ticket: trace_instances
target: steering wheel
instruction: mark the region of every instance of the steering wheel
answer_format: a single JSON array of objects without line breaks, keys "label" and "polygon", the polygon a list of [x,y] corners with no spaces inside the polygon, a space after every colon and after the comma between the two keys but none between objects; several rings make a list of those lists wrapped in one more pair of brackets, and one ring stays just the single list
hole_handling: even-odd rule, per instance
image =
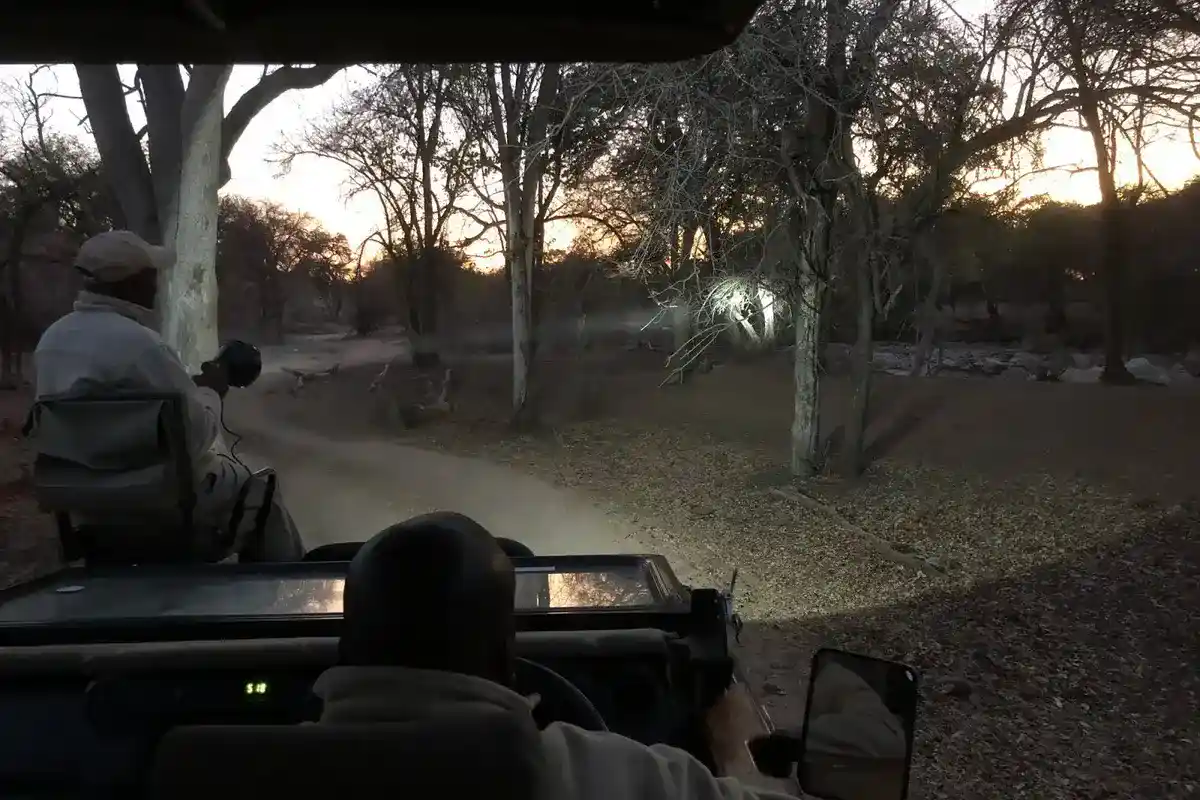
[{"label": "steering wheel", "polygon": [[560,674],[544,665],[522,658],[516,658],[515,682],[522,694],[531,694],[536,690],[541,696],[539,703],[533,710],[533,715],[540,729],[555,721],[567,723],[588,731],[608,731],[607,724],[594,705],[580,689]]}]

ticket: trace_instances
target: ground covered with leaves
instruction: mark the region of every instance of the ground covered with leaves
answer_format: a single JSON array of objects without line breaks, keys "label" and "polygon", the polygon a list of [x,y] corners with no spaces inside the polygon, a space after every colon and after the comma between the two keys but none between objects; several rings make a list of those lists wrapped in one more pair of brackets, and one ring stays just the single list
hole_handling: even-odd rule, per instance
[{"label": "ground covered with leaves", "polygon": [[916,572],[878,557],[857,535],[763,488],[769,464],[723,445],[682,435],[622,436],[588,425],[547,440],[522,440],[483,448],[487,454],[614,498],[641,521],[649,539],[692,561],[709,580],[726,583],[732,565],[741,567],[741,611],[750,624],[744,636],[748,665],[773,716],[783,725],[799,719],[808,660],[818,646],[836,646],[906,661],[923,672],[924,695],[913,797],[1014,798],[1186,797],[1200,788],[1200,717],[1196,716],[1200,656],[1194,610],[1200,602],[1200,508],[1191,504],[1164,505],[1036,475],[1005,483],[967,479],[945,471],[885,462],[853,489],[822,482],[804,488],[862,527],[945,567],[945,574]]},{"label": "ground covered with leaves", "polygon": [[[903,442],[853,485],[826,478],[791,487],[781,469],[783,450],[760,437],[761,419],[738,425],[730,397],[752,398],[772,414],[770,394],[730,370],[730,384],[661,389],[600,400],[593,419],[560,418],[539,431],[514,435],[479,396],[461,401],[460,412],[415,430],[387,432],[409,443],[494,459],[588,492],[640,526],[645,538],[697,580],[723,584],[739,566],[739,606],[748,623],[741,649],[753,679],[777,723],[796,723],[802,714],[803,678],[816,647],[837,646],[909,662],[923,673],[923,694],[912,798],[1026,798],[1189,797],[1200,793],[1199,646],[1195,610],[1200,604],[1200,508],[1186,496],[1185,468],[1198,431],[1179,425],[1178,397],[1154,393],[1105,395],[1103,387],[1069,387],[1071,403],[1039,386],[1003,398],[1008,415],[1033,442],[1013,442],[1014,430],[988,427],[986,414],[962,407],[961,398],[976,390],[955,380],[953,414],[922,383],[917,405],[936,414],[931,426],[909,414]],[[891,562],[865,543],[856,526],[933,566],[919,571]],[[779,488],[796,488],[837,512],[837,518],[779,495]],[[464,384],[503,407],[487,377],[469,374]],[[1151,437],[1106,431],[1115,416],[1138,412],[1126,425]],[[349,376],[322,390],[331,398],[371,376]],[[680,397],[706,392],[710,398],[691,414]],[[284,413],[307,417],[303,402]],[[987,452],[1004,454],[1009,461],[980,459]],[[1088,437],[1070,452],[1071,436]],[[947,430],[974,433],[951,440]],[[1118,452],[1101,449],[1105,436]]]}]

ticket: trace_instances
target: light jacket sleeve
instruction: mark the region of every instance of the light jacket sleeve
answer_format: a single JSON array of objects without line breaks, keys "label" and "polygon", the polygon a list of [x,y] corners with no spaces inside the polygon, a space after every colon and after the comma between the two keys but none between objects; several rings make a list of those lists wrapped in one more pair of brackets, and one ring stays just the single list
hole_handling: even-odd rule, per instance
[{"label": "light jacket sleeve", "polygon": [[697,759],[683,750],[663,745],[647,746],[616,734],[586,731],[571,725],[556,723],[545,728],[543,737],[551,785],[546,787],[549,794],[568,800],[610,800],[617,797],[626,800],[795,800],[796,796],[779,790],[754,787],[733,778],[717,778]]},{"label": "light jacket sleeve", "polygon": [[185,434],[189,454],[194,461],[212,449],[219,436],[221,399],[214,390],[197,386],[175,352],[163,342],[144,350],[136,360],[135,366],[143,382],[159,391],[179,393],[184,397],[185,409]]}]

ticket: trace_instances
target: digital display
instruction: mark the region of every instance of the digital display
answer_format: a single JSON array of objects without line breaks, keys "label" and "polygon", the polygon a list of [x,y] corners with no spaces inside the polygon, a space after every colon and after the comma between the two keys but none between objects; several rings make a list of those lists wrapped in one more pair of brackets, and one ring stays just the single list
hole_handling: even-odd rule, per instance
[{"label": "digital display", "polygon": [[264,681],[249,681],[244,684],[244,694],[249,697],[263,697],[269,695],[270,685]]}]

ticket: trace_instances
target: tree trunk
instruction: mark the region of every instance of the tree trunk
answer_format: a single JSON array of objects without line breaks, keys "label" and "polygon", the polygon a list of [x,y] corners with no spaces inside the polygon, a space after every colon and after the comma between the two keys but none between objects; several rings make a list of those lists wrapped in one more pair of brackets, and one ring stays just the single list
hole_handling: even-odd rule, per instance
[{"label": "tree trunk", "polygon": [[75,67],[85,108],[107,182],[113,191],[125,227],[152,243],[160,244],[166,241],[157,209],[152,178],[140,144],[129,118],[122,82],[115,64],[76,64]]},{"label": "tree trunk", "polygon": [[856,260],[854,270],[857,299],[856,336],[852,359],[852,394],[841,456],[841,471],[844,478],[856,478],[865,470],[865,437],[868,421],[873,355],[873,328],[875,317],[872,274],[873,267],[869,253],[862,253]]},{"label": "tree trunk", "polygon": [[548,286],[538,285],[537,277],[540,271],[542,255],[544,251],[543,243],[544,237],[544,223],[540,207],[533,225],[534,234],[529,245],[531,251],[529,260],[530,266],[528,278],[530,345],[530,360],[537,359],[543,338],[549,338],[545,310]]},{"label": "tree trunk", "polygon": [[683,384],[694,370],[696,354],[689,351],[688,346],[693,336],[693,319],[691,306],[686,297],[681,294],[670,308],[670,320],[672,336],[672,355],[670,360],[675,374],[673,382]]},{"label": "tree trunk", "polygon": [[928,291],[923,300],[918,325],[919,336],[910,373],[910,377],[919,377],[924,373],[931,357],[936,336],[938,317],[938,300],[944,275],[943,261],[936,253],[930,260],[931,266],[931,279]]},{"label": "tree trunk", "polygon": [[763,320],[762,341],[762,347],[766,350],[773,350],[778,340],[777,322],[780,308],[776,304],[776,296],[764,287],[760,287],[758,291],[758,300]]},{"label": "tree trunk", "polygon": [[514,421],[519,422],[525,421],[527,414],[529,370],[532,352],[528,274],[525,263],[527,256],[528,243],[517,233],[519,244],[515,249],[510,279],[512,311],[513,363],[513,373],[512,394]]},{"label": "tree trunk", "polygon": [[1092,141],[1097,167],[1097,176],[1101,196],[1100,211],[1102,230],[1101,271],[1103,276],[1106,304],[1105,347],[1105,364],[1101,377],[1104,383],[1119,385],[1134,384],[1136,380],[1125,366],[1125,352],[1124,299],[1126,240],[1123,215],[1115,178],[1115,154],[1110,153],[1106,139],[1098,102],[1088,77],[1081,52],[1075,51],[1076,82],[1079,86],[1081,101],[1079,111]]},{"label": "tree trunk", "polygon": [[414,365],[421,369],[433,369],[440,365],[441,361],[436,339],[438,323],[439,287],[438,282],[439,255],[431,245],[423,249],[408,265],[409,284],[410,338],[413,350]]},{"label": "tree trunk", "polygon": [[802,278],[794,314],[795,327],[793,419],[791,429],[791,473],[794,477],[807,478],[819,473],[823,460],[821,447],[820,410],[821,398],[819,356],[821,338],[820,334],[825,288],[820,279],[810,274]]},{"label": "tree trunk", "polygon": [[0,288],[0,387],[15,388],[21,385],[23,374],[23,330],[25,323],[22,305],[21,263],[31,212],[28,207],[23,206],[17,215],[9,239],[2,272],[3,284]]},{"label": "tree trunk", "polygon": [[1047,271],[1046,288],[1047,310],[1044,325],[1046,333],[1058,335],[1067,333],[1066,296],[1066,278],[1063,265],[1059,262],[1050,266]]},{"label": "tree trunk", "polygon": [[680,358],[684,353],[685,349],[693,336],[693,316],[690,302],[686,297],[680,296],[670,307],[670,319],[672,334],[673,358]]},{"label": "tree trunk", "polygon": [[217,317],[217,286],[214,266],[216,257],[218,216],[218,192],[221,170],[224,89],[232,67],[225,66],[222,79],[218,80],[207,98],[199,98],[195,123],[186,127],[178,194],[164,227],[165,240],[174,243],[175,263],[166,274],[160,287],[161,329],[164,340],[174,348],[189,371],[198,372],[202,362],[215,356],[218,348]]}]

